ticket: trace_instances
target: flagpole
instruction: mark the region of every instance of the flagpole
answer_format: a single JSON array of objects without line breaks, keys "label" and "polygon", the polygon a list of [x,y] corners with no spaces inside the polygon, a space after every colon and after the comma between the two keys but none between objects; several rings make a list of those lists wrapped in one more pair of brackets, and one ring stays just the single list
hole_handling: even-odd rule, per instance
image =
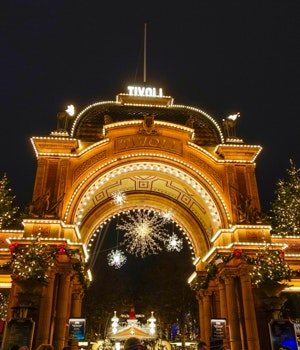
[{"label": "flagpole", "polygon": [[145,23],[144,26],[144,78],[143,80],[145,84],[146,82],[146,33],[147,23]]}]

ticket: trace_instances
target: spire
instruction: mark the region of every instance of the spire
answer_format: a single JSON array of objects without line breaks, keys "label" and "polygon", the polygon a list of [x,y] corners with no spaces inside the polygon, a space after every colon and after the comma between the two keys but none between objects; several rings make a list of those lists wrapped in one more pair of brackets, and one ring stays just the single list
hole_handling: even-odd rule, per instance
[{"label": "spire", "polygon": [[146,83],[146,45],[147,47],[146,43],[147,29],[147,24],[145,21],[144,26],[144,69],[143,78],[143,82]]}]

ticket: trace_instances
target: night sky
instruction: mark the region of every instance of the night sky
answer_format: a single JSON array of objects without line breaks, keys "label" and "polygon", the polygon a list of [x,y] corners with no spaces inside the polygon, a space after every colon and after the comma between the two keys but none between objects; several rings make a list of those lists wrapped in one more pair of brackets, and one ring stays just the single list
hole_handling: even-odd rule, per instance
[{"label": "night sky", "polygon": [[169,1],[127,1],[27,0],[2,0],[0,4],[0,57],[1,83],[0,108],[1,117],[0,140],[1,151],[0,174],[6,173],[18,203],[27,205],[31,199],[36,168],[36,160],[30,141],[31,136],[47,136],[57,128],[56,114],[72,103],[78,111],[95,102],[115,99],[118,93],[127,92],[126,85],[142,83],[143,79],[143,67],[144,23],[147,22],[146,78],[149,85],[163,88],[164,94],[172,96],[175,104],[184,104],[205,110],[219,122],[229,114],[240,112],[241,118],[236,128],[237,136],[249,144],[259,144],[264,148],[257,160],[257,176],[263,209],[268,210],[270,201],[274,199],[275,186],[279,179],[285,177],[290,158],[300,168],[300,88],[300,1],[292,1],[207,1],[200,0],[179,2]]}]

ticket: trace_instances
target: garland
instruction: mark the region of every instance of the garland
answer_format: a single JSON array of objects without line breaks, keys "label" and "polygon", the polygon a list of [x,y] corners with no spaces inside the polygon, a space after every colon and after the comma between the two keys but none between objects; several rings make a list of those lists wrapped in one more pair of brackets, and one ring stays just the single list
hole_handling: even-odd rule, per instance
[{"label": "garland", "polygon": [[272,250],[269,246],[257,253],[255,257],[250,257],[245,254],[242,249],[234,249],[233,252],[227,255],[219,253],[216,255],[212,262],[208,263],[205,268],[207,274],[198,276],[191,282],[190,286],[192,290],[197,291],[201,289],[207,289],[210,281],[215,277],[218,271],[218,265],[226,263],[235,258],[244,260],[248,264],[253,265],[253,269],[250,274],[253,287],[259,287],[266,284],[270,284],[284,280],[289,280],[293,273],[289,266],[285,261],[283,250]]},{"label": "garland", "polygon": [[76,273],[79,281],[83,287],[88,287],[88,280],[85,273],[85,263],[80,261],[80,249],[72,249],[68,247],[66,243],[57,244],[55,247],[40,243],[40,238],[38,235],[31,244],[25,245],[19,245],[18,242],[10,244],[9,247],[11,255],[10,261],[0,267],[0,269],[11,271],[11,277],[14,282],[28,280],[37,281],[45,285],[47,285],[49,281],[49,273],[55,264],[55,259],[61,255],[65,255],[76,260],[77,261],[72,263],[72,268]]}]

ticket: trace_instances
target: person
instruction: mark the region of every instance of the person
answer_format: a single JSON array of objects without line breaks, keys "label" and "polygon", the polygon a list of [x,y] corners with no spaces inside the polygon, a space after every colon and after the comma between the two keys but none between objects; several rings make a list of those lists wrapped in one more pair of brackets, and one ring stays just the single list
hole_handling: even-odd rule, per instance
[{"label": "person", "polygon": [[199,349],[197,350],[207,350],[207,345],[204,341],[200,341],[198,344],[197,348]]},{"label": "person", "polygon": [[139,339],[135,337],[131,337],[127,339],[124,344],[124,350],[143,350],[144,348],[144,347]]}]

